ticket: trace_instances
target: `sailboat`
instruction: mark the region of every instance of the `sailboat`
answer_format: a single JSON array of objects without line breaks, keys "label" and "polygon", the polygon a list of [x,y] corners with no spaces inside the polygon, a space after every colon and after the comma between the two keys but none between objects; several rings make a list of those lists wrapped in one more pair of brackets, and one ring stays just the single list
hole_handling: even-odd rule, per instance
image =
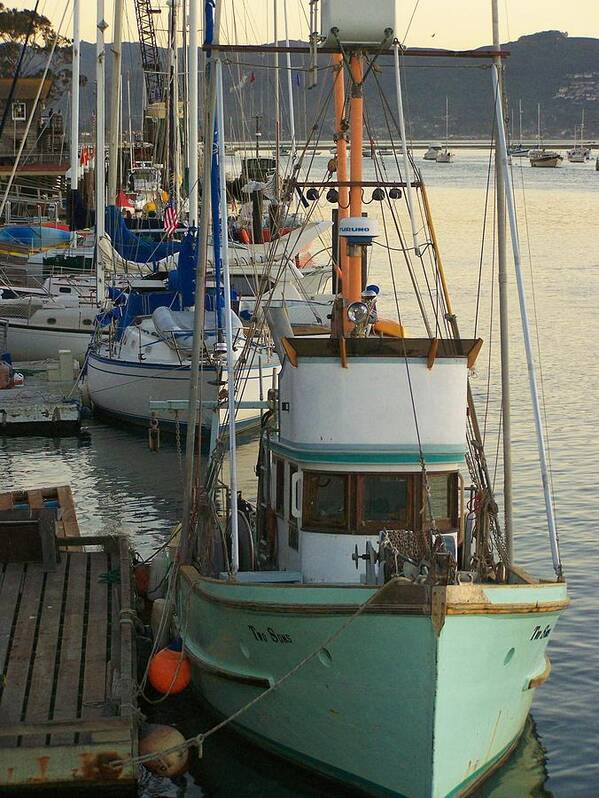
[{"label": "sailboat", "polygon": [[523,111],[521,98],[519,101],[519,137],[518,142],[511,143],[508,149],[508,154],[513,157],[527,157],[531,148],[523,144],[522,131],[522,121]]},{"label": "sailboat", "polygon": [[563,156],[556,151],[546,149],[544,145],[541,130],[541,109],[540,104],[537,104],[537,146],[529,151],[528,156],[532,167],[547,168],[554,168],[560,165],[563,160]]},{"label": "sailboat", "polygon": [[449,163],[453,161],[454,157],[453,153],[448,149],[449,137],[449,114],[448,97],[445,98],[445,145],[437,152],[436,159],[436,163]]},{"label": "sailboat", "polygon": [[[268,398],[259,446],[257,526],[255,533],[237,500],[235,450],[228,451],[231,483],[219,515],[211,498],[222,486],[218,446],[201,489],[196,485],[199,465],[192,443],[187,450],[183,531],[172,573],[176,623],[191,665],[194,687],[226,722],[259,745],[330,777],[373,794],[437,798],[469,794],[516,748],[536,690],[550,676],[546,648],[558,618],[569,602],[557,545],[550,491],[545,493],[555,580],[538,580],[514,563],[509,541],[501,530],[468,378],[483,341],[461,338],[446,281],[426,191],[401,134],[405,197],[416,254],[432,249],[442,298],[439,327],[423,313],[424,336],[409,338],[400,322],[378,317],[379,288],[363,283],[361,266],[364,249],[378,237],[374,220],[362,216],[362,175],[364,54],[394,53],[399,134],[404,133],[401,66],[405,52],[392,34],[406,26],[393,2],[381,14],[356,17],[355,4],[321,1],[321,40],[332,50],[338,173],[341,294],[337,299],[327,333],[296,335],[281,313],[270,328],[283,358],[277,389]],[[500,95],[500,58],[494,50],[493,85],[499,134],[498,163],[505,185],[536,424],[540,419]],[[351,149],[349,180],[345,180],[347,115],[348,106]],[[541,434],[538,451],[545,481],[546,455]],[[188,404],[196,408],[199,394],[192,385]],[[425,230],[413,215],[423,208]],[[346,103],[346,74],[351,84],[351,99]],[[221,63],[216,49],[209,58]]]},{"label": "sailboat", "polygon": [[590,160],[592,151],[590,144],[585,144],[584,139],[585,117],[584,109],[582,109],[581,122],[579,126],[575,126],[574,142],[574,146],[567,151],[567,157],[569,162],[574,163],[584,163],[589,160]]}]

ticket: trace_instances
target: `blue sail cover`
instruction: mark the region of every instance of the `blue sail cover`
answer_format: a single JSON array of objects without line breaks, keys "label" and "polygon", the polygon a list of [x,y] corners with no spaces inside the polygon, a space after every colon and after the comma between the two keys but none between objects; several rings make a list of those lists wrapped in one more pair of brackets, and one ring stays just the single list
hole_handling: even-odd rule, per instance
[{"label": "blue sail cover", "polygon": [[120,211],[116,206],[112,205],[106,207],[106,231],[110,237],[114,248],[120,256],[127,260],[138,263],[155,263],[179,252],[181,248],[180,242],[152,242],[137,235],[128,228]]}]

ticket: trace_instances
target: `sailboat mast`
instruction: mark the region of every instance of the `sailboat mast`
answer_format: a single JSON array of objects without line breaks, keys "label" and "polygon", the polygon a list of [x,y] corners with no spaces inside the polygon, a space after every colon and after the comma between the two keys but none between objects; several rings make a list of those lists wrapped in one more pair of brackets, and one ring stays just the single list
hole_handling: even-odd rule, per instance
[{"label": "sailboat mast", "polygon": [[[498,252],[499,309],[500,315],[500,335],[502,432],[504,480],[504,532],[509,563],[513,562],[513,516],[511,414],[510,389],[509,324],[509,306],[506,249],[506,228],[505,179],[501,165],[501,155],[496,145],[495,152],[496,186],[496,205]],[[498,0],[492,0],[493,49],[499,53],[501,48],[499,25]],[[494,58],[494,64],[498,77],[498,96],[496,100],[500,108],[504,120],[504,106],[502,73],[503,69],[501,56],[497,54]]]},{"label": "sailboat mast", "polygon": [[110,128],[108,174],[108,195],[109,203],[113,204],[116,200],[119,162],[119,140],[120,136],[119,113],[121,86],[122,23],[123,13],[123,0],[114,0],[114,26],[113,41],[111,46],[112,58],[111,98],[110,103]]},{"label": "sailboat mast", "polygon": [[172,102],[173,158],[173,193],[175,206],[178,212],[180,207],[179,182],[181,173],[180,150],[179,102],[179,68],[178,45],[178,12],[179,0],[172,0],[172,55],[173,59]]},{"label": "sailboat mast", "polygon": [[[360,51],[351,53],[350,60],[351,88],[350,109],[350,208],[350,216],[354,218],[362,217],[362,188],[363,164],[362,160],[363,130],[363,57]],[[360,250],[357,254],[348,255],[348,264],[347,275],[343,274],[343,296],[348,304],[360,300],[362,291],[362,257]]]},{"label": "sailboat mast", "polygon": [[79,118],[80,96],[80,0],[73,0],[73,34],[72,57],[72,88],[71,111],[70,172],[71,176],[70,181],[70,223],[71,231],[75,230],[74,218],[77,201],[79,170]]},{"label": "sailboat mast", "polygon": [[99,242],[105,233],[105,209],[106,203],[105,190],[105,32],[108,26],[104,18],[104,0],[97,0],[97,28],[96,51],[96,141],[95,164],[95,201],[96,205],[95,224],[96,300],[100,305],[103,301],[105,292],[103,267],[99,249]]},{"label": "sailboat mast", "polygon": [[[280,177],[279,173],[280,155],[281,119],[280,110],[280,83],[279,60],[278,52],[274,52],[275,105],[275,162],[276,166],[275,177],[275,195],[278,203],[280,200]],[[277,0],[273,0],[273,29],[275,48],[278,43],[278,4]]]},{"label": "sailboat mast", "polygon": [[199,195],[198,178],[198,36],[198,6],[199,0],[189,0],[189,14],[188,63],[189,75],[188,79],[189,107],[189,136],[188,144],[189,176],[189,192],[188,196],[189,212],[189,224],[191,228],[197,226],[198,220],[198,199]]},{"label": "sailboat mast", "polygon": [[228,412],[229,432],[228,440],[229,448],[229,476],[231,523],[231,569],[234,574],[239,570],[239,544],[238,521],[236,443],[235,382],[235,365],[233,355],[233,340],[231,298],[231,286],[228,247],[227,218],[228,212],[227,201],[225,165],[225,147],[224,108],[222,68],[222,62],[219,57],[216,61],[217,128],[219,155],[220,210],[222,235],[221,250],[222,257],[225,316],[226,359],[227,365]]},{"label": "sailboat mast", "polygon": [[[184,481],[183,514],[181,542],[178,556],[181,563],[191,560],[193,536],[192,513],[196,498],[194,489],[196,477],[200,469],[200,449],[196,460],[196,435],[198,418],[201,408],[198,403],[201,399],[200,364],[204,347],[205,301],[205,289],[207,266],[209,222],[211,211],[210,195],[212,160],[211,155],[214,143],[215,117],[215,83],[211,68],[212,64],[211,51],[207,50],[206,58],[205,98],[203,128],[204,132],[203,151],[202,200],[198,236],[193,339],[186,439],[186,463]],[[206,44],[214,43],[211,37],[212,30],[216,34],[214,38],[218,41],[222,1],[212,0],[206,3]]]},{"label": "sailboat mast", "polygon": [[296,153],[295,111],[294,107],[293,84],[291,56],[289,49],[288,16],[287,0],[284,0],[284,15],[285,37],[286,46],[287,50],[286,57],[287,85],[289,108],[289,124],[291,140],[291,162],[294,164]]}]

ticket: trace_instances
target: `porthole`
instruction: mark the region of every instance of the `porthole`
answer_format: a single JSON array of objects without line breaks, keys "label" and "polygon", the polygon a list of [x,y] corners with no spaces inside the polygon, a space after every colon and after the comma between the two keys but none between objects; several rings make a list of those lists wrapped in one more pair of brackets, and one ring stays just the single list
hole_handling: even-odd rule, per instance
[{"label": "porthole", "polygon": [[47,324],[49,325],[53,325],[56,324],[56,319],[52,317],[49,317],[47,320]]},{"label": "porthole", "polygon": [[92,320],[88,319],[83,319],[82,321],[83,325],[89,326],[92,324]]}]

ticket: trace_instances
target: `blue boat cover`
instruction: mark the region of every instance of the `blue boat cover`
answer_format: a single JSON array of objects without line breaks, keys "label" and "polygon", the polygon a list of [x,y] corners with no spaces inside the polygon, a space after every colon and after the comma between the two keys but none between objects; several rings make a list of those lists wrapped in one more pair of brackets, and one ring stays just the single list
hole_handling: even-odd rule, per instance
[{"label": "blue boat cover", "polygon": [[114,248],[120,256],[127,260],[138,263],[154,263],[180,252],[181,244],[176,241],[153,242],[134,233],[128,228],[120,211],[116,206],[111,205],[106,207],[106,231],[110,237]]}]

